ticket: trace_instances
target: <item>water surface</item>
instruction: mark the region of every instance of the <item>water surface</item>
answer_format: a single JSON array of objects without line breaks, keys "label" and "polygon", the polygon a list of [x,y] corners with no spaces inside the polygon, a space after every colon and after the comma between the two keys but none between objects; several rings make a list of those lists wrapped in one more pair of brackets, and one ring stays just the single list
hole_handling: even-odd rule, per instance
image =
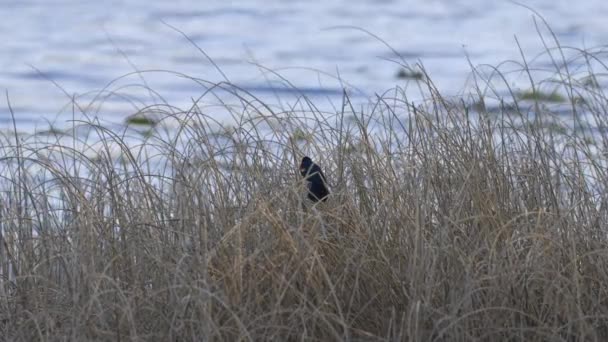
[{"label": "water surface", "polygon": [[[544,50],[530,10],[508,1],[468,0],[383,1],[359,0],[262,1],[126,0],[100,1],[54,0],[3,1],[0,10],[0,37],[3,47],[0,57],[0,84],[8,93],[19,129],[28,131],[48,127],[48,121],[60,126],[79,114],[79,109],[70,104],[70,97],[77,97],[89,116],[98,116],[102,121],[122,122],[140,106],[165,101],[175,106],[186,108],[205,90],[205,85],[179,75],[187,75],[212,82],[227,80],[271,102],[290,98],[292,91],[266,70],[278,71],[304,94],[320,101],[340,101],[343,80],[360,100],[405,82],[395,78],[398,68],[395,53],[381,42],[356,28],[366,30],[380,37],[411,64],[422,61],[437,86],[446,94],[459,94],[466,88],[470,67],[466,55],[474,65],[486,63],[494,65],[506,60],[522,60],[515,37],[527,57],[531,59]],[[559,0],[536,0],[526,2],[543,15],[563,45],[590,48],[604,45],[608,40],[608,3],[600,0],[563,1]],[[117,95],[108,96],[101,107],[86,108],[87,99],[92,100],[105,87]],[[0,105],[0,129],[12,127],[7,101],[3,99]],[[168,25],[181,30],[214,61],[222,73],[191,43]],[[141,85],[154,89],[154,95]],[[116,78],[132,73],[113,83]]]}]

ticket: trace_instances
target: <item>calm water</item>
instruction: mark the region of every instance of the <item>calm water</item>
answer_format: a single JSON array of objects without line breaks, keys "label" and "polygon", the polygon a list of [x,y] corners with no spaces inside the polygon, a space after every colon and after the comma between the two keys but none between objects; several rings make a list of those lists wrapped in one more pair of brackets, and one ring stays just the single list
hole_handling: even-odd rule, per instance
[{"label": "calm water", "polygon": [[[180,73],[214,82],[225,79],[211,63],[185,38],[166,24],[172,25],[185,33],[213,59],[230,81],[272,102],[276,93],[289,97],[256,63],[279,72],[310,97],[340,101],[341,85],[333,76],[337,75],[361,91],[358,96],[379,93],[402,82],[396,79],[397,65],[387,60],[395,58],[391,50],[375,39],[359,30],[343,26],[355,26],[372,32],[386,41],[410,63],[422,61],[437,86],[447,94],[457,94],[464,89],[470,69],[465,54],[475,64],[488,63],[494,65],[508,59],[519,59],[515,35],[529,58],[544,50],[535,29],[531,11],[507,1],[485,0],[325,0],[289,1],[253,0],[249,1],[141,0],[88,1],[76,0],[0,0],[0,38],[2,45],[0,56],[0,84],[9,94],[19,128],[23,130],[45,129],[50,121],[59,127],[72,117],[69,96],[79,96],[79,103],[83,104],[113,80],[134,71],[156,70],[126,77],[110,85],[109,89],[120,94],[106,98],[101,107],[88,107],[87,112],[105,121],[121,122],[139,106],[159,102],[160,96],[172,105],[185,108],[205,89],[200,84],[166,71]],[[547,19],[563,45],[589,48],[608,44],[608,2],[601,0],[536,0],[527,2]],[[12,127],[4,95],[0,105],[0,130]],[[137,86],[146,84],[159,94],[153,94]]]}]

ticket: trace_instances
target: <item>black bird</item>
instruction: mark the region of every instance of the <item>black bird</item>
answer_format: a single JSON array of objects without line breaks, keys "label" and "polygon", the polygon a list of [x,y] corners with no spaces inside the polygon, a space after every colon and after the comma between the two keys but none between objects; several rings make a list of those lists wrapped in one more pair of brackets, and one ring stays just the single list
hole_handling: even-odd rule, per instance
[{"label": "black bird", "polygon": [[326,201],[329,194],[325,177],[322,172],[320,168],[317,164],[313,163],[309,157],[306,156],[302,158],[300,166],[300,172],[303,177],[307,180],[308,184],[308,198],[314,202],[322,201]]}]

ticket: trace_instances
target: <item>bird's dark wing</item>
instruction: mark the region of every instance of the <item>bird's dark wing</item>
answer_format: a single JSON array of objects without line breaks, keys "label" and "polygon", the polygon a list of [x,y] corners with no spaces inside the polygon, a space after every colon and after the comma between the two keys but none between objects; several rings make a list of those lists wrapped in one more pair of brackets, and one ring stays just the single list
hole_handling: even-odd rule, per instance
[{"label": "bird's dark wing", "polygon": [[314,183],[322,183],[324,180],[321,169],[320,168],[317,164],[313,164],[310,168],[308,173],[307,174],[309,181],[313,182]]},{"label": "bird's dark wing", "polygon": [[316,164],[311,162],[309,158],[303,158],[302,162],[300,166],[300,172],[307,182],[308,188],[308,198],[316,203],[320,200],[325,201],[329,195],[329,191],[326,184],[327,184],[326,179],[320,167]]},{"label": "bird's dark wing", "polygon": [[321,200],[325,201],[327,196],[329,195],[329,191],[326,184],[326,180],[319,166],[315,164],[312,165],[310,175],[308,179],[310,187],[309,190],[309,198],[315,202]]}]

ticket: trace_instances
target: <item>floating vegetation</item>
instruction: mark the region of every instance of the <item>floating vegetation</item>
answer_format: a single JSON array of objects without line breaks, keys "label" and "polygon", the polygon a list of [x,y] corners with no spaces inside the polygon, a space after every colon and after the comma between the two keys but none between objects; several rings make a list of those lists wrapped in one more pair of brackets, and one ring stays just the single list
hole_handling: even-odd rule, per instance
[{"label": "floating vegetation", "polygon": [[577,105],[586,105],[588,103],[586,99],[584,97],[580,96],[575,96],[573,99],[573,103]]},{"label": "floating vegetation", "polygon": [[212,136],[218,138],[233,139],[237,131],[237,128],[233,125],[228,124],[224,125],[221,125],[214,131],[210,134]]},{"label": "floating vegetation", "polygon": [[312,135],[311,134],[306,132],[300,128],[297,128],[293,133],[292,135],[292,139],[296,141],[309,141],[312,139]]},{"label": "floating vegetation", "polygon": [[158,123],[158,121],[152,118],[145,116],[137,114],[129,117],[124,122],[128,125],[149,126],[156,126]]},{"label": "floating vegetation", "polygon": [[585,87],[589,88],[598,89],[600,88],[600,85],[595,75],[591,75],[581,79],[581,84]]},{"label": "floating vegetation", "polygon": [[410,68],[402,68],[397,72],[396,76],[399,80],[400,79],[421,80],[424,79],[424,74],[422,71],[418,70],[414,70]]},{"label": "floating vegetation", "polygon": [[64,136],[69,134],[64,130],[58,128],[53,125],[50,125],[48,129],[44,130],[40,130],[35,132],[35,135],[42,136]]},{"label": "floating vegetation", "polygon": [[471,109],[477,112],[481,113],[485,113],[487,112],[487,108],[485,102],[482,97],[482,99],[473,102],[470,106]]},{"label": "floating vegetation", "polygon": [[564,97],[555,91],[550,93],[537,90],[528,90],[530,91],[525,91],[518,94],[519,99],[523,100],[538,101],[545,102],[562,103],[566,101]]}]

